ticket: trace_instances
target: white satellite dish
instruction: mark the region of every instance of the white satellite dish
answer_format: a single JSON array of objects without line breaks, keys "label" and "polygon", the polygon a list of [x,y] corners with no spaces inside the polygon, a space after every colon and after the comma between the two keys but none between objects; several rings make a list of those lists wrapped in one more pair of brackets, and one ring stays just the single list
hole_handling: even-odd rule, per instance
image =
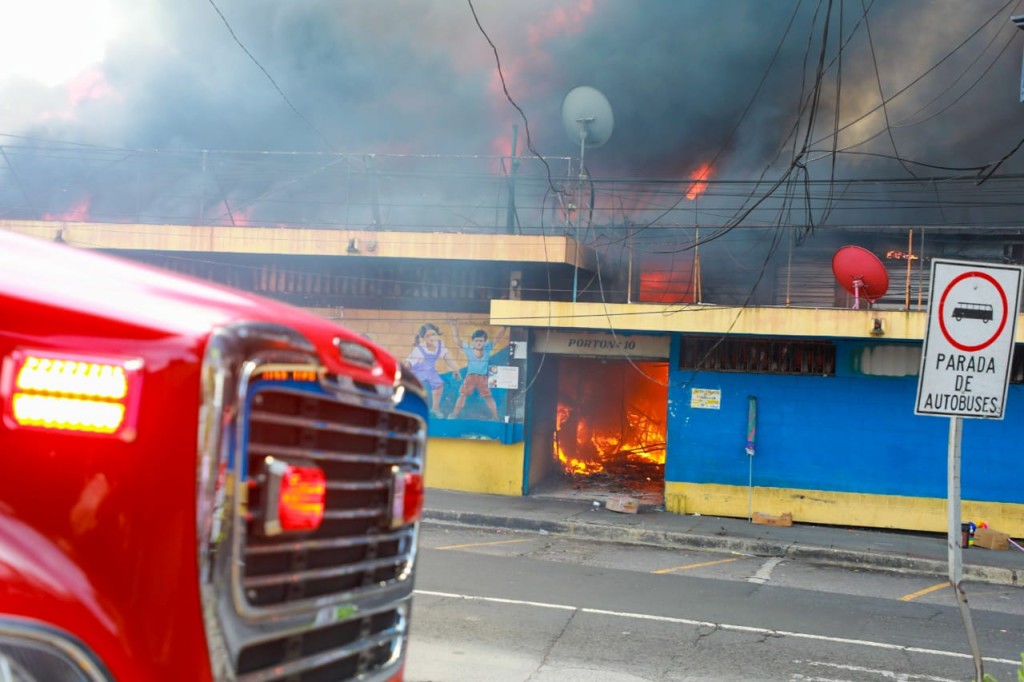
[{"label": "white satellite dish", "polygon": [[606,143],[611,136],[614,126],[614,117],[610,103],[600,91],[590,86],[580,86],[571,90],[563,99],[561,110],[563,126],[570,140],[582,147],[598,147]]}]

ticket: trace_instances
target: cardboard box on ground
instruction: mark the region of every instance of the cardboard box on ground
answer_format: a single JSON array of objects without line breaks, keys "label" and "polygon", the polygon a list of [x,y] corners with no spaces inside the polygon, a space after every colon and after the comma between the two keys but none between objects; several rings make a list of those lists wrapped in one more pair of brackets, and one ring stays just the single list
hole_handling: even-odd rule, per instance
[{"label": "cardboard box on ground", "polygon": [[1009,547],[1009,534],[990,528],[978,528],[975,530],[973,546],[996,550],[1007,550]]},{"label": "cardboard box on ground", "polygon": [[606,508],[609,510],[624,513],[631,513],[636,514],[639,510],[639,500],[625,495],[611,495],[606,502]]},{"label": "cardboard box on ground", "polygon": [[793,526],[792,514],[788,512],[780,515],[774,515],[762,512],[755,512],[752,517],[752,523],[761,525],[778,526]]}]

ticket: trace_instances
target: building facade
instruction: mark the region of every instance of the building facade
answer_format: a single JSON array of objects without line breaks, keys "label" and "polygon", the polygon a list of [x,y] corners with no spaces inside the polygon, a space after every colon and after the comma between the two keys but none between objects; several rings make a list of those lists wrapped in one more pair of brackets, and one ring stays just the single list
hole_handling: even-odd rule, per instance
[{"label": "building facade", "polygon": [[[943,532],[946,527],[947,419],[913,414],[925,314],[926,285],[907,259],[888,266],[893,275],[907,275],[901,292],[856,310],[827,270],[827,251],[759,273],[755,296],[741,296],[720,269],[689,259],[620,258],[569,237],[254,227],[135,225],[7,220],[0,227],[117,254],[297,304],[344,323],[430,375],[435,412],[431,425],[425,482],[431,487],[508,495],[560,494],[597,497],[622,491],[675,512],[748,518],[753,512],[791,513],[796,522]],[[963,517],[1024,536],[1024,457],[1023,369],[1017,360],[1003,421],[965,420],[962,462]],[[881,258],[906,238],[896,234],[868,245]],[[980,251],[978,259],[999,258],[999,253]]]}]

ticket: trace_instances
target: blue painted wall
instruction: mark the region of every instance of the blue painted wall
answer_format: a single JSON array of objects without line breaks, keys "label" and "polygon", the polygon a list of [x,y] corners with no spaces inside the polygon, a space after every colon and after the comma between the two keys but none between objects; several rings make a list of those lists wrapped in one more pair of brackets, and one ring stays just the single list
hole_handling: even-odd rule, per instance
[{"label": "blue painted wall", "polygon": [[[870,377],[856,372],[854,360],[866,343],[853,340],[837,340],[836,376],[830,377],[679,371],[679,339],[673,343],[670,376],[666,481],[747,486],[750,465],[746,451],[748,396],[757,397],[756,452],[753,463],[754,486],[936,498],[946,498],[948,418],[914,415],[917,377]],[[1024,385],[1010,385],[1004,421],[965,419],[962,440],[962,498],[975,501],[1024,503]],[[719,410],[690,408],[691,387],[721,390],[721,406]]]}]

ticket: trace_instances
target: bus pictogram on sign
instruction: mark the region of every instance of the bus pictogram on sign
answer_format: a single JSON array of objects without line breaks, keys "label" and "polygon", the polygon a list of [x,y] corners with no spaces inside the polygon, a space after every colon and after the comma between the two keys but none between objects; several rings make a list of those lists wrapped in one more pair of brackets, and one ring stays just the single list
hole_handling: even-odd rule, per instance
[{"label": "bus pictogram on sign", "polygon": [[993,310],[992,305],[984,303],[958,302],[952,311],[952,315],[958,322],[964,319],[971,319],[980,320],[984,323],[987,323],[993,319]]},{"label": "bus pictogram on sign", "polygon": [[[974,269],[961,273],[952,279],[941,292],[939,299],[938,323],[943,335],[950,344],[964,352],[980,351],[991,345],[1002,333],[1008,320],[1011,316],[1005,291],[1001,283],[989,273]],[[996,327],[983,327],[975,323],[951,326],[951,321],[962,322],[966,320],[985,323],[996,321]]]}]

